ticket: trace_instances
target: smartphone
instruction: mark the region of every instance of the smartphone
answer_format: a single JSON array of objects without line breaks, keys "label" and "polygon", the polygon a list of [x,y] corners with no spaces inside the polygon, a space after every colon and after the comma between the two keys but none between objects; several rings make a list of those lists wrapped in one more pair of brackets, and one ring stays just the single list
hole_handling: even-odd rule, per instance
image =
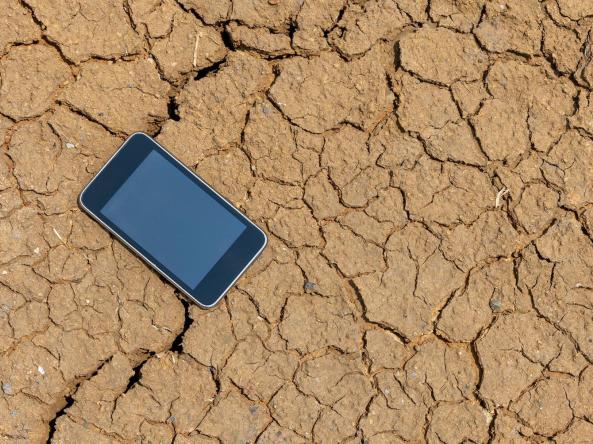
[{"label": "smartphone", "polygon": [[195,303],[205,308],[215,306],[266,246],[267,238],[264,232],[198,176],[149,136],[143,133],[135,133],[128,138],[81,192],[79,199],[80,207]]}]

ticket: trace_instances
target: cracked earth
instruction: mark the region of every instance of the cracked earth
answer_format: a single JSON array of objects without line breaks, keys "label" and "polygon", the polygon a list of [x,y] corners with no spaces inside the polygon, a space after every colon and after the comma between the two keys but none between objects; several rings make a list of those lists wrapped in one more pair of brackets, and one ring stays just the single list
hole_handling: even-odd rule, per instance
[{"label": "cracked earth", "polygon": [[[591,443],[593,425],[593,2],[589,0],[73,0],[3,0],[0,27],[0,442],[5,443],[377,443]],[[128,135],[136,130],[152,134],[269,233],[269,248],[216,309],[204,311],[190,304],[78,209],[76,195]]]}]

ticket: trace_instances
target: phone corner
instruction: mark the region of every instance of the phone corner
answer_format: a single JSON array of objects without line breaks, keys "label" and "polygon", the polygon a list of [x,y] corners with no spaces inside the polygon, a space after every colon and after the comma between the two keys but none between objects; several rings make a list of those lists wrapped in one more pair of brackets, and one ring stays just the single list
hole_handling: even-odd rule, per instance
[{"label": "phone corner", "polygon": [[209,305],[206,305],[202,303],[198,302],[197,303],[200,308],[204,310],[209,310],[214,308],[219,305],[226,294],[225,294],[213,303]]},{"label": "phone corner", "polygon": [[262,245],[260,249],[260,253],[264,251],[267,246],[269,242],[269,239],[267,234],[262,230],[261,230],[263,237],[263,241]]},{"label": "phone corner", "polygon": [[257,251],[256,257],[265,249],[268,244],[268,240],[269,242],[268,236],[264,230],[256,224],[252,223],[256,228],[261,238],[261,245]]},{"label": "phone corner", "polygon": [[79,194],[77,200],[77,201],[79,208],[83,210],[88,212],[88,210],[85,204],[84,203],[84,195],[87,188],[85,187]]},{"label": "phone corner", "polygon": [[191,296],[191,300],[202,309],[205,310],[209,310],[214,308],[221,303],[222,299],[227,295],[228,290],[227,290],[213,302],[210,304],[205,304],[201,302],[196,298]]},{"label": "phone corner", "polygon": [[132,133],[127,137],[126,141],[131,140],[139,136],[147,138],[151,140],[154,140],[150,135],[142,131],[136,131]]},{"label": "phone corner", "polygon": [[214,301],[212,304],[206,304],[201,301],[198,297],[185,289],[176,281],[171,278],[165,274],[160,270],[158,270],[176,289],[182,297],[183,296],[187,301],[197,305],[200,309],[207,310],[213,308],[218,305],[225,295],[226,295],[227,291],[226,291],[216,299]]}]

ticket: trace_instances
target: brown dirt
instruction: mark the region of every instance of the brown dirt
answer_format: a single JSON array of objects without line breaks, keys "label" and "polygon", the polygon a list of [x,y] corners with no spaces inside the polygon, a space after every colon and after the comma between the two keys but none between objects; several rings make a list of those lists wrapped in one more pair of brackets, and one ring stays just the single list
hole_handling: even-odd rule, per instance
[{"label": "brown dirt", "polygon": [[[0,34],[0,443],[239,443],[320,442],[369,443],[586,443],[593,435],[593,4],[582,0],[220,0],[3,0]],[[216,309],[204,311],[192,306],[76,207],[77,193],[130,132],[139,130],[151,133],[268,231],[270,248]]]}]

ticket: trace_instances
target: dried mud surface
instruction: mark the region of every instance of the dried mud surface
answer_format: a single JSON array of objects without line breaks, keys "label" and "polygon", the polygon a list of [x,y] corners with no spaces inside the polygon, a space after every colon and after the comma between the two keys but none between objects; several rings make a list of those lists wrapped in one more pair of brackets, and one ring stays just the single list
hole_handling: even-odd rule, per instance
[{"label": "dried mud surface", "polygon": [[[2,0],[0,27],[0,442],[5,443],[340,443],[586,443],[593,434],[593,2],[578,0],[101,0]],[[270,247],[217,308],[206,312],[191,305],[77,208],[76,195],[127,135],[137,130],[152,134],[269,232]]]}]

